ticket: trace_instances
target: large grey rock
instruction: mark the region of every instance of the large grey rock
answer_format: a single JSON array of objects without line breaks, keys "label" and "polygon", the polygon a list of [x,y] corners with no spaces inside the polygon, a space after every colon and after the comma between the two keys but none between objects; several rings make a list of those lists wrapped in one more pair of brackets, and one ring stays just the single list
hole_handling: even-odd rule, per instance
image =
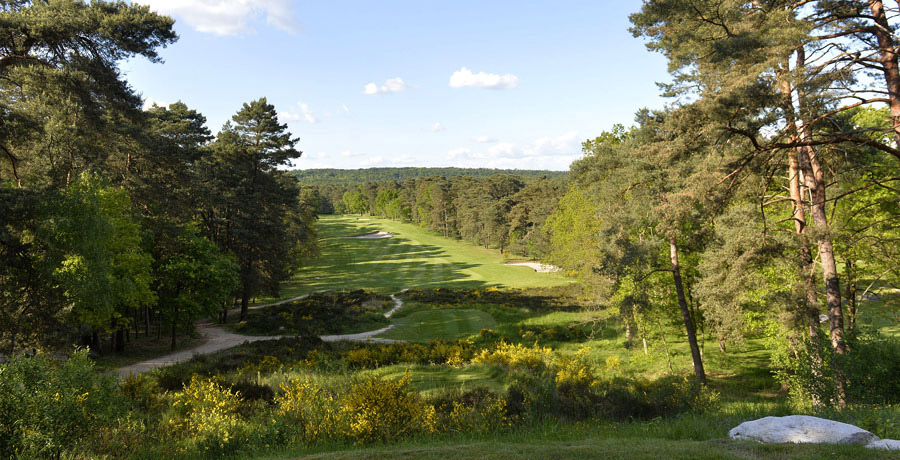
[{"label": "large grey rock", "polygon": [[829,443],[866,445],[880,439],[870,432],[849,424],[810,416],[795,415],[783,417],[766,417],[761,419],[745,422],[730,430],[729,435],[732,439],[741,440],[753,440],[765,443]]},{"label": "large grey rock", "polygon": [[870,443],[865,447],[870,448],[888,450],[900,450],[900,441],[896,440],[877,440]]}]

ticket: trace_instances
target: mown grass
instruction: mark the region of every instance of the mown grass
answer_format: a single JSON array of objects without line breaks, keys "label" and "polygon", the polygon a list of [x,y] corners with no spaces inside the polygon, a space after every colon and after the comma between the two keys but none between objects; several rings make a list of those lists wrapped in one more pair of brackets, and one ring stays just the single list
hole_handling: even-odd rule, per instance
[{"label": "mown grass", "polygon": [[[502,288],[517,287],[547,287],[567,284],[574,281],[558,273],[537,273],[528,267],[503,265],[505,260],[498,250],[481,248],[466,241],[449,239],[412,224],[373,218],[367,222],[348,216],[321,216],[317,227],[319,231],[321,255],[309,261],[290,281],[283,284],[280,299],[320,290],[366,289],[388,294],[410,287],[428,288],[433,287],[480,288],[493,286]],[[393,238],[379,239],[350,239],[345,237],[379,230],[395,233]],[[259,298],[256,303],[266,303],[277,299]]]},{"label": "mown grass", "polygon": [[488,329],[496,326],[497,322],[490,314],[484,311],[473,309],[445,309],[421,311],[395,318],[392,322],[395,327],[380,335],[381,338],[398,339],[413,342],[426,342],[436,339],[459,339],[466,338],[479,333],[483,329]]}]

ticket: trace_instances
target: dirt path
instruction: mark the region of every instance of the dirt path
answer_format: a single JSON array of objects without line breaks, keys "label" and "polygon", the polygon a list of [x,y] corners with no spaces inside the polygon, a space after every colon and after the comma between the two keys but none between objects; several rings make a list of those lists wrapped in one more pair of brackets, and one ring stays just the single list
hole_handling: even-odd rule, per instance
[{"label": "dirt path", "polygon": [[[287,337],[295,336],[245,336],[228,331],[219,326],[209,319],[204,319],[197,323],[197,331],[204,343],[195,347],[119,368],[116,373],[121,379],[133,374],[139,374],[157,368],[176,364],[190,360],[196,355],[206,355],[237,346],[245,343],[268,340],[276,340]],[[353,334],[332,335],[319,337],[324,341],[331,342],[346,340],[379,343],[394,343],[398,340],[375,338],[395,326],[391,325],[377,330]],[[305,294],[300,296],[268,304],[249,307],[250,310],[274,306],[306,298],[310,294]],[[402,306],[403,302],[394,295],[390,295],[396,305],[390,310],[384,314],[387,319]],[[229,309],[229,315],[238,314],[241,308]]]}]

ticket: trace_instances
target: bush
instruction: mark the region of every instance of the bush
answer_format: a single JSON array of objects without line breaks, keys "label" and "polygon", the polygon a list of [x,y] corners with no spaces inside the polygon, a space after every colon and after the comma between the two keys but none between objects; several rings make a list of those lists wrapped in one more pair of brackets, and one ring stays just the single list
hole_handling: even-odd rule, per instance
[{"label": "bush", "polygon": [[422,403],[417,394],[409,388],[411,378],[408,373],[398,381],[382,380],[372,377],[365,378],[353,384],[343,401],[342,408],[349,417],[349,435],[358,443],[378,441],[384,442],[403,437],[421,428],[425,413]]},{"label": "bush", "polygon": [[202,452],[217,453],[232,452],[247,441],[247,430],[237,414],[242,400],[241,395],[225,387],[216,379],[204,378],[195,374],[180,393],[176,393],[172,404],[174,415],[166,421],[168,431],[177,437],[190,436],[187,440],[188,448]]},{"label": "bush", "polygon": [[398,439],[418,431],[434,431],[434,408],[423,404],[417,393],[409,388],[410,378],[408,374],[398,381],[382,380],[370,376],[352,383],[349,387],[326,388],[309,378],[296,380],[281,386],[282,393],[276,397],[278,421],[291,438],[310,444],[332,440],[347,439],[358,444]]},{"label": "bush", "polygon": [[900,341],[880,335],[875,331],[863,330],[859,335],[848,337],[846,354],[835,354],[827,337],[820,337],[817,345],[807,340],[795,356],[786,348],[777,351],[773,356],[776,378],[789,389],[792,402],[799,408],[809,409],[815,406],[839,406],[840,388],[844,390],[844,402],[850,404],[900,404]]},{"label": "bush", "polygon": [[68,359],[57,361],[43,352],[31,357],[18,357],[0,367],[0,458],[59,458],[65,452],[75,451],[92,445],[92,439],[101,431],[113,425],[122,402],[118,395],[113,378],[96,373],[86,350],[77,351]]},{"label": "bush", "polygon": [[511,415],[507,409],[507,402],[503,395],[496,394],[484,388],[478,388],[470,390],[452,390],[430,399],[426,407],[434,409],[435,430],[439,426],[441,431],[450,431],[467,433],[482,432],[497,432],[512,428],[517,418]]},{"label": "bush", "polygon": [[341,408],[341,397],[332,389],[326,389],[309,378],[295,380],[280,386],[281,393],[274,398],[277,409],[278,421],[289,437],[309,444],[341,438],[347,430],[346,423]]},{"label": "bush", "polygon": [[500,342],[494,350],[483,350],[472,359],[475,362],[494,365],[507,368],[524,367],[531,371],[541,371],[550,365],[554,359],[551,349],[537,346],[530,347],[519,344],[511,344],[504,342]]}]

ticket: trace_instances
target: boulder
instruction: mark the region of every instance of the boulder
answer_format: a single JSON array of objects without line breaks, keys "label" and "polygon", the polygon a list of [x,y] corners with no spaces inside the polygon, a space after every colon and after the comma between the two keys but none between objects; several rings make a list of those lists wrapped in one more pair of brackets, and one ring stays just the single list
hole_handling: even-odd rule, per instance
[{"label": "boulder", "polygon": [[732,439],[741,440],[753,440],[764,443],[827,443],[867,445],[880,439],[870,432],[849,424],[810,416],[794,415],[783,417],[765,417],[761,419],[745,422],[730,430],[729,435]]},{"label": "boulder", "polygon": [[867,448],[879,449],[888,450],[900,450],[900,441],[896,440],[888,440],[877,440],[867,444]]}]

